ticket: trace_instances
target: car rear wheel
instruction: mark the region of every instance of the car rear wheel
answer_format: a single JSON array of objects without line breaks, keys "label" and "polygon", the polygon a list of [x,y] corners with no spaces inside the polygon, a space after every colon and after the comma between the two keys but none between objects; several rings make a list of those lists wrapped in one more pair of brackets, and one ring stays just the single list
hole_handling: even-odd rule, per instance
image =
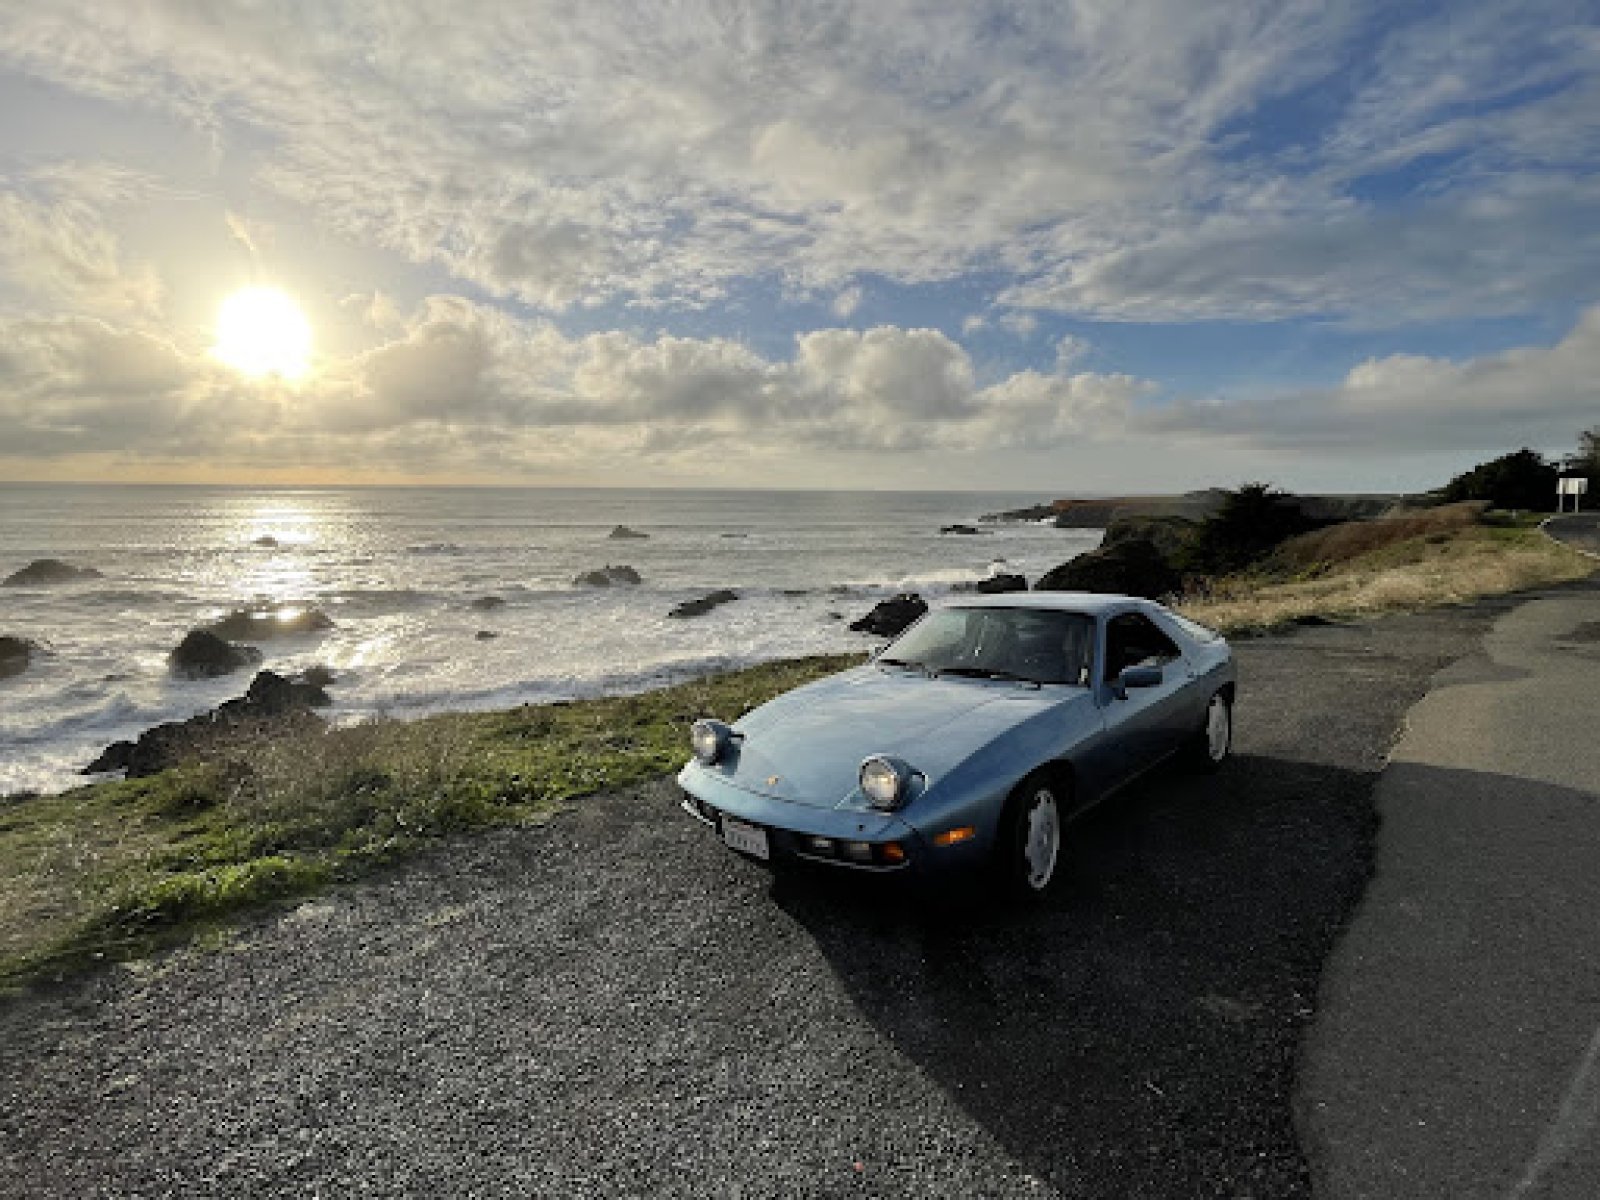
[{"label": "car rear wheel", "polygon": [[1233,727],[1231,698],[1224,691],[1219,691],[1210,698],[1202,728],[1194,735],[1189,756],[1191,763],[1198,769],[1205,772],[1216,772],[1231,754]]},{"label": "car rear wheel", "polygon": [[1049,891],[1057,876],[1061,855],[1064,818],[1064,794],[1060,785],[1041,776],[1024,781],[1012,795],[1005,810],[997,853],[997,865],[1003,882],[1009,891],[1026,898],[1040,898]]}]

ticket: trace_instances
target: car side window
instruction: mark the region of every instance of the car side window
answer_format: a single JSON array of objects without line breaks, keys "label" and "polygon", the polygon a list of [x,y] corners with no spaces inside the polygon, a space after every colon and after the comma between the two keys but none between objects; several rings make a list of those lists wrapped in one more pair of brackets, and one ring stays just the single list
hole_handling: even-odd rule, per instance
[{"label": "car side window", "polygon": [[1121,671],[1130,666],[1162,666],[1181,657],[1181,652],[1175,643],[1152,622],[1140,613],[1125,613],[1112,618],[1107,624],[1107,647],[1104,678],[1107,682],[1115,679]]}]

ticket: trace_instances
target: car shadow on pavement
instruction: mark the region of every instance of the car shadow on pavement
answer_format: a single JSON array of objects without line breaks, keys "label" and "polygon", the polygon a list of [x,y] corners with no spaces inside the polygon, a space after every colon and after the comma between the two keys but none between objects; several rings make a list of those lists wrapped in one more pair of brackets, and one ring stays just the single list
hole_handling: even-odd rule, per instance
[{"label": "car shadow on pavement", "polygon": [[1369,877],[1375,824],[1370,802],[1376,774],[1257,756],[1239,756],[1219,776],[1199,778],[1164,769],[1073,825],[1061,885],[1042,905],[994,903],[976,886],[933,892],[807,873],[774,880],[774,900],[810,932],[865,1016],[999,1142],[1025,1171],[1069,1194],[1162,1196],[1306,1194],[1310,1178],[1295,1135],[1291,1105],[1299,1037],[1312,1012],[1322,963]]}]

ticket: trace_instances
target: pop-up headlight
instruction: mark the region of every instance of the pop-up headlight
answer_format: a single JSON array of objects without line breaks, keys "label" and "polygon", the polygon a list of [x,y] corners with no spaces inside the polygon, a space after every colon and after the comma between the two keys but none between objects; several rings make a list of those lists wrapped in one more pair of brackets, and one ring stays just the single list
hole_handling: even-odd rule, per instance
[{"label": "pop-up headlight", "polygon": [[692,724],[690,732],[691,745],[696,759],[705,765],[712,765],[724,756],[735,735],[731,727],[722,722],[712,719],[699,719]]},{"label": "pop-up headlight", "polygon": [[889,810],[897,808],[905,801],[913,772],[910,767],[901,760],[885,756],[874,756],[864,761],[860,767],[859,778],[860,787],[874,808]]}]

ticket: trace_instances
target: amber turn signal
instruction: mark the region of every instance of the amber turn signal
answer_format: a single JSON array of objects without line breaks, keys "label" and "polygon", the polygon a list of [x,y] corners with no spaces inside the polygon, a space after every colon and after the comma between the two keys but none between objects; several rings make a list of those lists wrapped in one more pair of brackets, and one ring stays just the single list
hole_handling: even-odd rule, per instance
[{"label": "amber turn signal", "polygon": [[888,842],[881,845],[881,853],[884,860],[891,863],[899,863],[905,861],[905,852],[898,842]]},{"label": "amber turn signal", "polygon": [[974,838],[976,831],[974,826],[964,826],[950,829],[936,834],[933,838],[934,844],[938,846],[949,846]]}]

